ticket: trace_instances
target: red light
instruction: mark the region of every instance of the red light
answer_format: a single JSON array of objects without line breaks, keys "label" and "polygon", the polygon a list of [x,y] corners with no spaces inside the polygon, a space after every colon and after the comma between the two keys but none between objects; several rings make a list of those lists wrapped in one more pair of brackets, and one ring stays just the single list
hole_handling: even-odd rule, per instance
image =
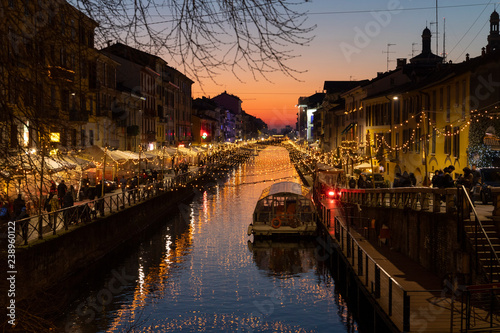
[{"label": "red light", "polygon": [[335,191],[332,190],[328,192],[328,196],[330,197],[334,197],[335,195]]}]

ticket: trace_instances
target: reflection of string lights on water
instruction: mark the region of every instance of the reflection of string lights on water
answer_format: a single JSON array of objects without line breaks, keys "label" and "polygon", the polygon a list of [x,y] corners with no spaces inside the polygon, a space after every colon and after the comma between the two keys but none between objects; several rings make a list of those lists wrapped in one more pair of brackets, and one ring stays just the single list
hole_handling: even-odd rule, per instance
[{"label": "reflection of string lights on water", "polygon": [[297,325],[293,325],[275,321],[267,322],[260,317],[241,317],[230,314],[216,314],[211,317],[208,314],[196,313],[194,314],[187,314],[184,318],[180,319],[174,318],[167,323],[163,322],[157,323],[144,328],[144,331],[151,332],[172,332],[185,331],[194,332],[193,328],[199,328],[198,332],[252,332],[253,329],[259,329],[257,331],[291,333],[312,333],[318,331],[304,329]]},{"label": "reflection of string lights on water", "polygon": [[280,248],[274,249],[272,254],[265,253],[265,249],[257,255],[247,249],[248,238],[246,231],[251,220],[256,201],[267,184],[257,183],[253,186],[239,186],[257,182],[273,182],[267,179],[287,178],[300,182],[289,160],[287,151],[280,147],[270,147],[260,151],[253,161],[243,164],[217,185],[204,188],[200,186],[193,202],[184,208],[189,221],[181,221],[181,217],[164,228],[161,234],[141,244],[136,257],[129,260],[130,270],[138,273],[137,280],[130,284],[125,292],[117,297],[115,302],[106,308],[92,325],[99,326],[98,330],[81,325],[82,331],[119,332],[126,331],[149,332],[295,332],[304,333],[329,331],[346,332],[347,322],[352,318],[336,292],[329,274],[314,257],[315,246],[294,247],[288,255]]}]

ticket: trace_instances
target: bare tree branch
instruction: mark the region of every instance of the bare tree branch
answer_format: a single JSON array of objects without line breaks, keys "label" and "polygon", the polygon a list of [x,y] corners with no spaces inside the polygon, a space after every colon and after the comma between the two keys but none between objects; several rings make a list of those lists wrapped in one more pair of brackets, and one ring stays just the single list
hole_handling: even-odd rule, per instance
[{"label": "bare tree branch", "polygon": [[253,79],[267,78],[269,73],[281,72],[295,80],[301,71],[290,66],[288,62],[299,56],[293,52],[299,46],[307,46],[312,40],[315,26],[307,26],[305,13],[296,9],[306,1],[264,0],[166,0],[160,3],[150,0],[123,1],[119,0],[77,0],[73,5],[99,23],[97,42],[102,45],[109,40],[116,40],[166,58],[167,61],[174,61],[186,74],[198,81],[205,79],[216,81],[219,74],[230,70],[239,80],[243,80],[242,73],[249,73]]}]

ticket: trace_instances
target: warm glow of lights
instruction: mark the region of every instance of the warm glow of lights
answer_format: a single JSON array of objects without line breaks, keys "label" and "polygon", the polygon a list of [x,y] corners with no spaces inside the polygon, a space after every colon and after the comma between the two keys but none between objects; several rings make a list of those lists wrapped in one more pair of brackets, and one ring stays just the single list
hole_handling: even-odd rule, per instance
[{"label": "warm glow of lights", "polygon": [[53,142],[60,142],[60,133],[58,132],[51,132],[50,135],[50,141]]}]

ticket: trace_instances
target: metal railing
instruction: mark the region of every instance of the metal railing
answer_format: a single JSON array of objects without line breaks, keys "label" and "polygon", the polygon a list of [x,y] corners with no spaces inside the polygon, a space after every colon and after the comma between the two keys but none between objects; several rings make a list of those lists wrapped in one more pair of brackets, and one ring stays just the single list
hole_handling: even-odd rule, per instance
[{"label": "metal railing", "polygon": [[[407,291],[388,273],[372,258],[352,235],[346,226],[335,216],[334,230],[335,237],[343,253],[351,265],[353,270],[361,281],[383,309],[398,327],[407,332],[410,331],[410,297]],[[398,307],[393,305],[398,303]]]},{"label": "metal railing", "polygon": [[[469,213],[470,218],[470,210],[474,216],[474,222],[471,219],[473,231],[466,232],[474,248],[476,265],[483,263],[481,266],[490,283],[493,282],[500,282],[500,261],[493,244],[485,229],[483,224],[479,218],[477,212],[466,188],[462,184],[460,190],[465,202],[461,211]],[[489,258],[480,257],[480,254],[489,254]],[[463,225],[464,229],[467,226]],[[471,233],[473,237],[470,237]]]},{"label": "metal railing", "polygon": [[460,324],[461,332],[500,332],[500,305],[499,301],[500,293],[500,284],[490,284],[488,285],[467,286],[462,293],[461,311]]},{"label": "metal railing", "polygon": [[[456,208],[455,198],[457,194],[457,188],[451,188],[441,189],[425,187],[409,187],[407,188],[387,188],[365,189],[342,189],[340,200],[344,203],[359,204],[371,207],[398,208],[403,209],[409,209],[419,211],[431,211],[436,213],[443,212],[454,212]],[[441,201],[444,201],[445,205],[442,208]]]}]

